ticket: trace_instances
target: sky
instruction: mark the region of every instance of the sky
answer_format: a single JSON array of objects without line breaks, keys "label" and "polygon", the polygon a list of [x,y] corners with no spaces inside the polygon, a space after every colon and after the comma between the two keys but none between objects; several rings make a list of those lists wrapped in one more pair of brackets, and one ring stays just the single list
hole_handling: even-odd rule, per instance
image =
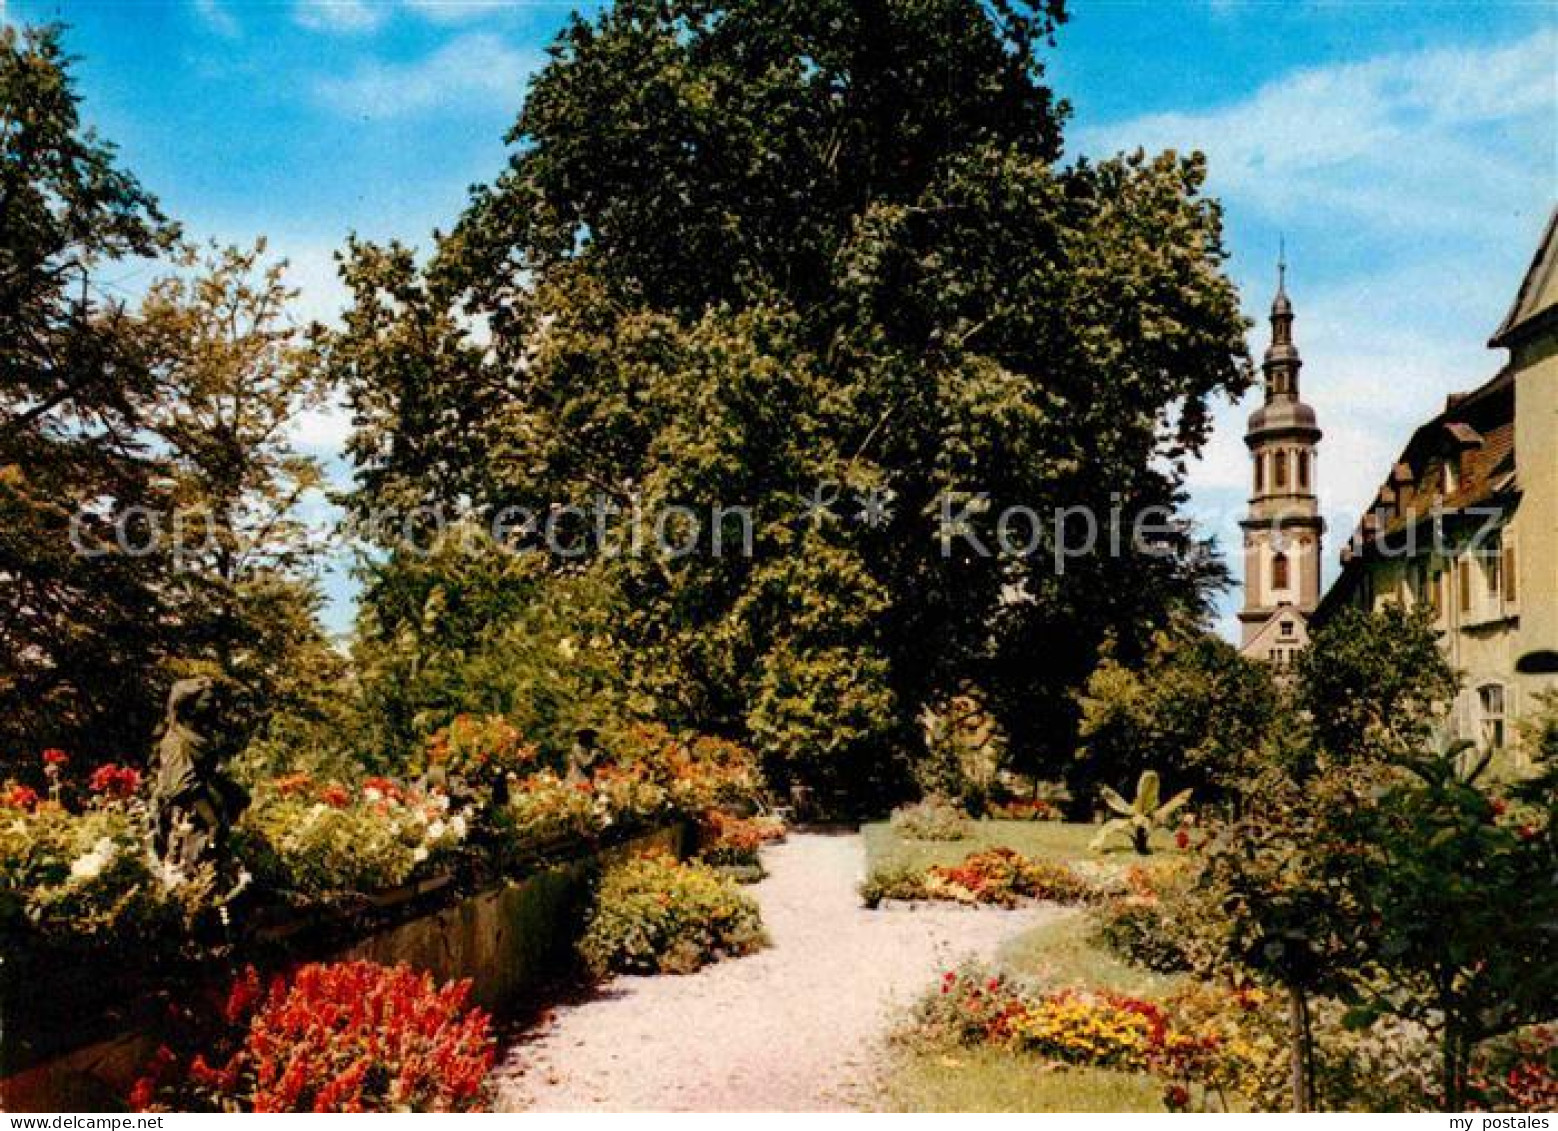
[{"label": "sky", "polygon": [[[1256,323],[1250,349],[1264,350],[1279,241],[1285,241],[1306,397],[1324,429],[1317,481],[1328,522],[1327,577],[1334,575],[1337,551],[1412,429],[1442,406],[1447,393],[1480,385],[1504,360],[1484,344],[1512,299],[1558,191],[1558,2],[1079,0],[1048,58],[1049,81],[1073,106],[1067,158],[1136,148],[1202,150],[1210,162],[1209,191],[1224,203],[1231,272]],[[123,161],[193,236],[246,243],[261,233],[291,262],[301,318],[331,318],[343,299],[330,256],[350,232],[419,244],[458,215],[470,186],[498,175],[509,151],[503,140],[548,43],[579,4],[516,0],[0,0],[0,19],[66,22],[86,119],[120,148]],[[1191,509],[1235,562],[1250,473],[1242,435],[1257,392],[1238,404],[1219,404],[1213,441],[1190,475]],[[345,415],[327,411],[299,423],[300,442],[340,471]],[[350,626],[353,587],[346,570],[327,576],[330,627]],[[128,264],[114,283],[132,294],[152,269]],[[1231,636],[1238,591],[1224,598],[1218,623]]]}]

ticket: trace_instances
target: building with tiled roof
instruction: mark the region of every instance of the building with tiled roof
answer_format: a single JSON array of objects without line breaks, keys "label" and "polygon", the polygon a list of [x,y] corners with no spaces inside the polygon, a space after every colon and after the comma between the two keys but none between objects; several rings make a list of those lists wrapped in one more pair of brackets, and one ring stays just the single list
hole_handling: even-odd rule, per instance
[{"label": "building with tiled roof", "polygon": [[1558,212],[1556,208],[1507,317],[1488,344],[1509,351],[1508,363],[1480,388],[1448,397],[1443,409],[1413,433],[1342,552],[1342,571],[1315,614],[1320,621],[1346,603],[1373,609],[1386,602],[1431,606],[1449,656],[1464,681],[1452,718],[1458,735],[1500,747],[1513,743],[1516,720],[1534,708],[1536,696],[1558,686]]}]

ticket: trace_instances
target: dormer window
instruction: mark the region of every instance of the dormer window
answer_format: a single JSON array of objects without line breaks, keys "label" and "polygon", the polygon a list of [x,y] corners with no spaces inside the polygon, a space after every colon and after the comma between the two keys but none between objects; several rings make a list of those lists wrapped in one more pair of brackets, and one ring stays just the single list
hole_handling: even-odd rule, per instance
[{"label": "dormer window", "polygon": [[1442,464],[1442,490],[1445,496],[1455,495],[1460,489],[1460,479],[1458,459],[1454,457],[1446,457]]}]

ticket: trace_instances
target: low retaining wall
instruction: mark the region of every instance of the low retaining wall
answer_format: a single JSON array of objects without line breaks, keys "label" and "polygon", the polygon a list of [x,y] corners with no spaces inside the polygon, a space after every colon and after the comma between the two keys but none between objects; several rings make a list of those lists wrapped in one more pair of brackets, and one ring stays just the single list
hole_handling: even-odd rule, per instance
[{"label": "low retaining wall", "polygon": [[[524,993],[567,967],[587,909],[591,881],[602,865],[651,848],[682,852],[685,830],[678,825],[641,836],[585,857],[555,864],[526,878],[472,895],[400,924],[366,936],[325,956],[329,959],[366,959],[386,964],[404,963],[432,973],[439,981],[469,978],[474,1001],[493,1012],[514,1011]],[[125,1095],[159,1043],[154,1027],[134,1029],[49,1057],[0,1080],[0,1111],[101,1111],[122,1109]],[[6,1024],[0,1017],[0,1041],[7,1041]],[[190,995],[202,989],[191,985]]]}]

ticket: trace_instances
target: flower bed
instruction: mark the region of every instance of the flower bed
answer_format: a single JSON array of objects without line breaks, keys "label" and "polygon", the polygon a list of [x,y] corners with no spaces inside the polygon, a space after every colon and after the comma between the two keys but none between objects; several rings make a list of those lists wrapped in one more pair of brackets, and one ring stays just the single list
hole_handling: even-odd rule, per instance
[{"label": "flower bed", "polygon": [[487,1079],[495,1054],[487,1014],[468,1005],[469,982],[453,982],[437,987],[429,974],[367,962],[304,965],[289,977],[277,976],[265,987],[252,967],[236,982],[220,1015],[218,1031],[204,1034],[206,1013],[192,1011],[186,1033],[203,1033],[203,1047],[180,1054],[164,1046],[129,1096],[137,1110],[284,1112],[478,1111],[487,1108]]},{"label": "flower bed", "polygon": [[235,833],[235,855],[263,887],[313,898],[337,897],[343,893],[371,893],[392,888],[450,867],[469,832],[469,821],[464,812],[453,811],[448,793],[409,787],[383,778],[371,778],[355,788],[332,782],[318,784],[302,775],[292,775],[263,790],[243,816]]},{"label": "flower bed", "polygon": [[872,908],[887,900],[934,900],[1013,907],[1024,900],[1050,900],[1067,903],[1081,902],[1094,897],[1095,887],[1066,864],[1029,858],[1009,848],[999,847],[973,853],[954,866],[935,865],[922,870],[891,870],[874,872],[861,887],[862,900]]},{"label": "flower bed", "polygon": [[68,789],[61,779],[67,756],[57,750],[46,751],[42,771],[49,784],[45,793],[13,781],[0,786],[0,930],[24,946],[44,949],[55,955],[118,943],[121,953],[174,949],[188,920],[209,892],[209,877],[183,877],[161,867],[150,851],[149,813],[135,794],[141,783],[137,770],[108,763],[90,772],[85,791]]},{"label": "flower bed", "polygon": [[1040,992],[975,963],[945,973],[938,985],[921,999],[898,1039],[925,1048],[994,1046],[1059,1064],[1151,1073],[1163,1079],[1165,1104],[1182,1109],[1195,1103],[1226,1108],[1254,1069],[1266,1063],[1245,1031],[1268,1020],[1264,995],[1252,990],[1196,988],[1160,1002],[1118,993],[1070,988]]}]

